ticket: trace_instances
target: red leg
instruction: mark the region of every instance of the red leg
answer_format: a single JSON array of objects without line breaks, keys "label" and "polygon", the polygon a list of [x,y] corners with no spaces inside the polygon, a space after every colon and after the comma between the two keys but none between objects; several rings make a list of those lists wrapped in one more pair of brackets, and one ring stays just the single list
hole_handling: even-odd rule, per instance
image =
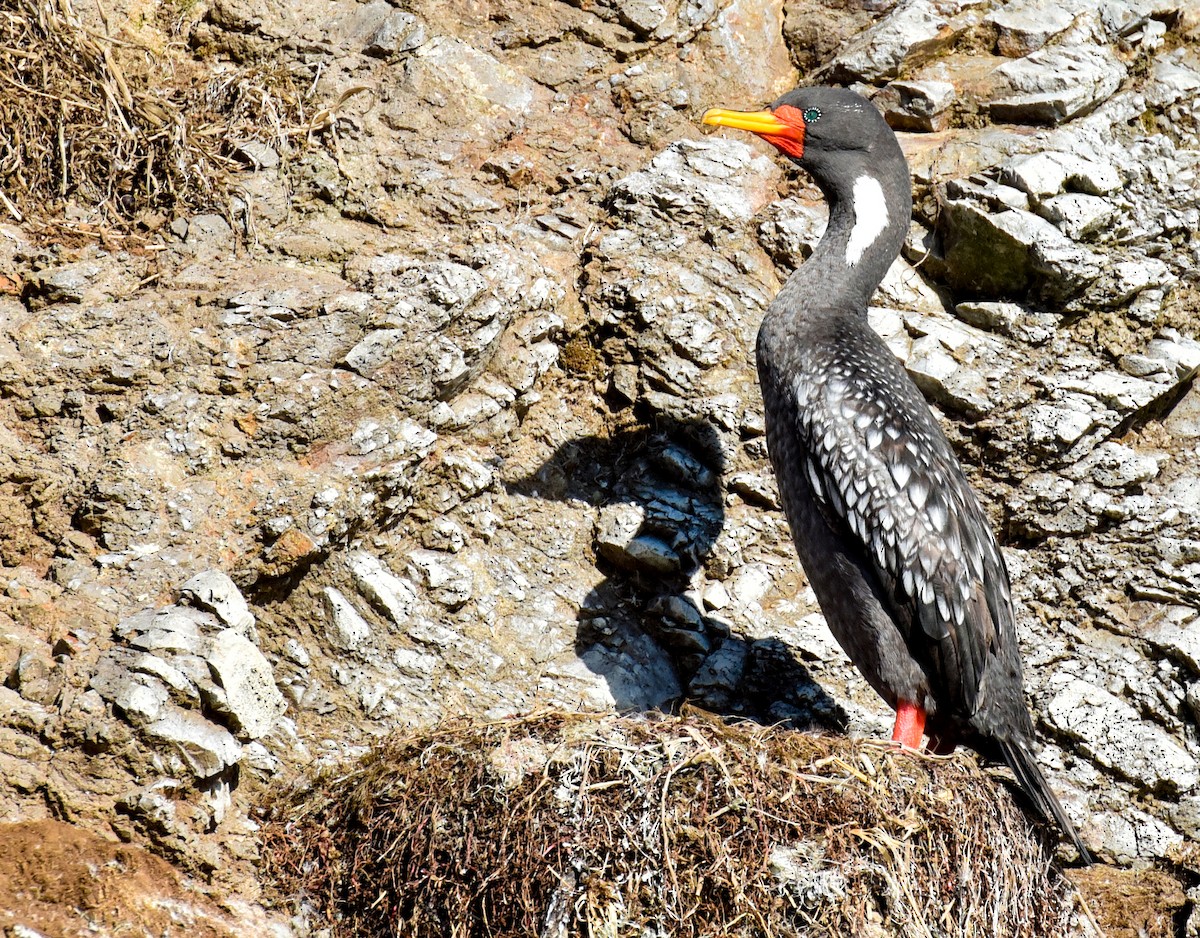
[{"label": "red leg", "polygon": [[901,700],[897,709],[892,740],[913,749],[920,749],[924,729],[926,714],[917,704]]}]

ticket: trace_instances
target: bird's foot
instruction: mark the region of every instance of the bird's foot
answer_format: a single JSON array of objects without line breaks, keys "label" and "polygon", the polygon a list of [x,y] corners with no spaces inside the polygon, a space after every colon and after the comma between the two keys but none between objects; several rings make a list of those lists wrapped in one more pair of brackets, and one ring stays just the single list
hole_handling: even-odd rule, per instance
[{"label": "bird's foot", "polygon": [[897,709],[892,740],[907,748],[919,750],[921,746],[925,723],[926,713],[921,707],[914,703],[901,700]]}]

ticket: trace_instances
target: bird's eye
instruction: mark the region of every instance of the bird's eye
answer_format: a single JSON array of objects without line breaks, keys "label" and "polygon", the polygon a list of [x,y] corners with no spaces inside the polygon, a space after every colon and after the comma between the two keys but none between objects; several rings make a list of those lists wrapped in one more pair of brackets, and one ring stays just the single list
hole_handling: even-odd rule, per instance
[{"label": "bird's eye", "polygon": [[820,109],[814,107],[803,110],[802,116],[806,123],[811,123],[820,119],[822,113]]}]

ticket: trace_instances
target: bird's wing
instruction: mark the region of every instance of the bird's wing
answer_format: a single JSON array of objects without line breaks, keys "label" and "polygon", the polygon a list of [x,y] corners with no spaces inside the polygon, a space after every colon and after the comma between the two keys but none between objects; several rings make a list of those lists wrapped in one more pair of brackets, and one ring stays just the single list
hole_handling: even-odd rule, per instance
[{"label": "bird's wing", "polygon": [[[1005,643],[1014,640],[1008,575],[986,518],[928,407],[897,364],[872,374],[861,371],[840,378],[836,372],[809,389],[822,398],[818,406],[801,406],[797,412],[807,451],[804,471],[830,526],[860,544],[865,568],[875,576],[881,598],[905,634],[905,641],[918,661],[928,661],[947,689],[962,688],[961,705],[969,717],[978,708],[980,684],[989,658]],[[872,381],[886,383],[873,394]]]}]

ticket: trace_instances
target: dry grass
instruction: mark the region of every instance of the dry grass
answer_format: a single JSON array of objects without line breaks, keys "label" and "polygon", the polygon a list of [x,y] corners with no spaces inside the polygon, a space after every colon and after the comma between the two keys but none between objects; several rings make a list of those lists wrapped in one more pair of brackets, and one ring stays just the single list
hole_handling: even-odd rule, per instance
[{"label": "dry grass", "polygon": [[1056,936],[1068,933],[1071,890],[1051,862],[1048,850],[1008,794],[966,758],[934,758],[898,753],[880,745],[721,722],[703,715],[654,719],[551,714],[486,725],[459,723],[389,741],[349,772],[324,775],[272,805],[263,835],[266,870],[288,901],[305,903],[343,936],[568,936],[669,935]]},{"label": "dry grass", "polygon": [[218,211],[228,215],[241,165],[234,157],[237,147],[253,140],[267,143],[283,153],[303,122],[301,95],[289,69],[272,63],[220,71],[182,56],[155,52],[140,45],[99,34],[80,19],[69,0],[0,0],[0,212],[14,220],[50,223],[72,202],[99,223],[124,227],[151,211]]}]

